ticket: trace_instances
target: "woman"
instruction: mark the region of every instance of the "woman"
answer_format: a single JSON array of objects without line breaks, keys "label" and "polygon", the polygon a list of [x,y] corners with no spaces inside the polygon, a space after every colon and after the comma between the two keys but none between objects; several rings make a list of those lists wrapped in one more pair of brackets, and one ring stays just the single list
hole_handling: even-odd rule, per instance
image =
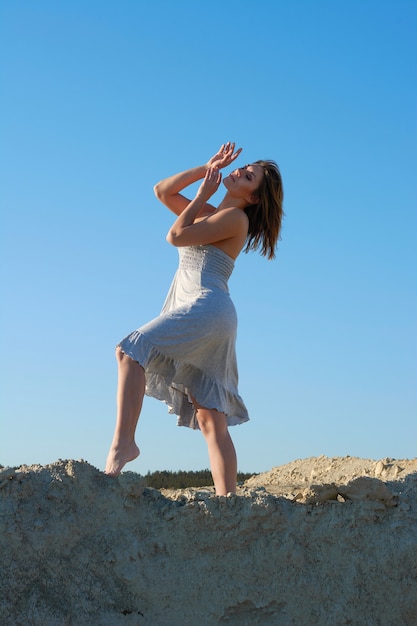
[{"label": "woman", "polygon": [[[125,464],[140,455],[134,437],[144,393],[168,403],[169,411],[178,415],[178,424],[200,429],[207,442],[211,469],[217,496],[236,492],[237,465],[235,449],[227,427],[249,420],[246,408],[238,393],[238,381],[235,351],[237,319],[228,291],[227,282],[232,272],[235,260],[245,245],[245,250],[258,249],[269,259],[273,259],[281,226],[283,191],[280,173],[274,161],[259,161],[235,170],[223,180],[227,193],[217,208],[207,202],[217,190],[222,180],[220,169],[229,165],[239,156],[241,149],[235,151],[235,144],[228,142],[205,165],[182,172],[161,181],[154,187],[156,195],[177,217],[167,236],[167,241],[179,249],[180,263],[160,316],[126,337],[116,348],[119,374],[117,397],[118,410],[115,431],[106,466],[106,474],[118,476]],[[194,199],[190,201],[179,192],[199,179],[204,179]]]}]

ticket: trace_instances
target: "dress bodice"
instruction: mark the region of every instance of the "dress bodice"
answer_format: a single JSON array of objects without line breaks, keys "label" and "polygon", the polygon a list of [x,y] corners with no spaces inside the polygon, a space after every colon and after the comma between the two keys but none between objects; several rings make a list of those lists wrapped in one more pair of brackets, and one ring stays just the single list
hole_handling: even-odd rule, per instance
[{"label": "dress bodice", "polygon": [[202,245],[200,246],[191,246],[178,248],[180,260],[179,263],[179,270],[186,270],[198,272],[202,277],[201,283],[204,284],[204,276],[218,277],[220,283],[227,287],[227,283],[234,269],[234,260],[226,253],[222,250],[212,245]]}]

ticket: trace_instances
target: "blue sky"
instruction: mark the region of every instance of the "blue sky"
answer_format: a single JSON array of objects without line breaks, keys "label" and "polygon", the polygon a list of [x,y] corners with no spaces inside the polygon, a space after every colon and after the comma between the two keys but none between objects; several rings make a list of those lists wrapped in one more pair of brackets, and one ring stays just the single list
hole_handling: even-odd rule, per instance
[{"label": "blue sky", "polygon": [[[241,393],[249,409],[251,422],[231,429],[241,471],[263,471],[295,459],[319,455],[405,458],[416,456],[416,165],[416,40],[417,4],[403,0],[225,2],[102,0],[61,2],[4,0],[0,7],[2,279],[1,420],[0,462],[4,465],[49,463],[61,458],[84,459],[103,469],[114,426],[116,378],[114,345],[129,332],[158,314],[176,267],[178,253],[164,239],[173,216],[153,197],[153,183],[169,174],[203,163],[228,139],[244,149],[238,165],[265,157],[278,161],[284,178],[286,216],[276,262],[269,262],[254,253],[240,256],[229,286],[239,315],[238,355]],[[142,454],[128,469],[142,473],[159,469],[200,469],[209,466],[202,434],[177,427],[163,404],[147,398],[137,432]]]}]

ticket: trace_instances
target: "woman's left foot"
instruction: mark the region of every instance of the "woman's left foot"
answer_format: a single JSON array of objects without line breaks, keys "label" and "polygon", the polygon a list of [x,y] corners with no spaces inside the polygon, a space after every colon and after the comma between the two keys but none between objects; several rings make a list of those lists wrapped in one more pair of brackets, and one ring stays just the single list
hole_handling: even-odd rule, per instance
[{"label": "woman's left foot", "polygon": [[125,464],[133,460],[139,456],[140,451],[135,442],[134,441],[125,446],[111,446],[107,459],[105,473],[110,476],[116,477],[120,474]]}]

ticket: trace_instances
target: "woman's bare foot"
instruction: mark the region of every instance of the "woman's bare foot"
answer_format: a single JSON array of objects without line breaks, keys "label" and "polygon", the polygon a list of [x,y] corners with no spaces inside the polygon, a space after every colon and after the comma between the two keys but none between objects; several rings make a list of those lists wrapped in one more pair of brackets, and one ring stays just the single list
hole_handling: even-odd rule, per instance
[{"label": "woman's bare foot", "polygon": [[118,476],[121,472],[125,464],[133,460],[139,456],[140,451],[134,440],[130,443],[125,445],[111,446],[107,459],[105,473],[110,476]]}]

